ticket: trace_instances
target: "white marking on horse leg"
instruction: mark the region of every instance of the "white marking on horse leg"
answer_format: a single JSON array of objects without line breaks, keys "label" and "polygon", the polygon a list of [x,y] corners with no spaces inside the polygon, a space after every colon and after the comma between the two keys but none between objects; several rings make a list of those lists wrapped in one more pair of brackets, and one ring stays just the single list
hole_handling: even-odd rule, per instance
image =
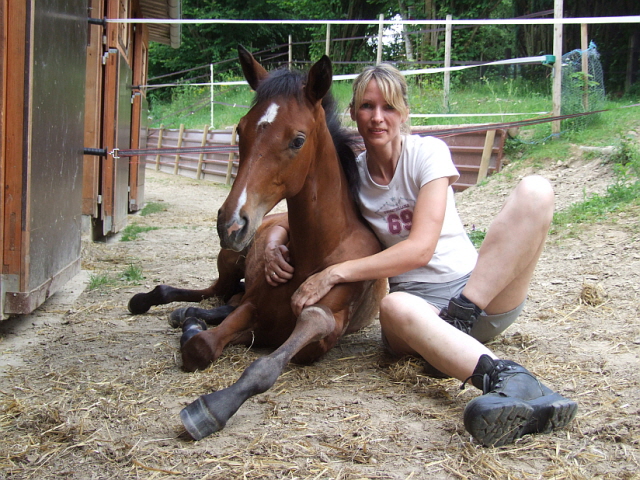
[{"label": "white marking on horse leg", "polygon": [[279,107],[276,103],[272,103],[267,109],[266,111],[258,122],[258,126],[273,123],[277,115]]}]

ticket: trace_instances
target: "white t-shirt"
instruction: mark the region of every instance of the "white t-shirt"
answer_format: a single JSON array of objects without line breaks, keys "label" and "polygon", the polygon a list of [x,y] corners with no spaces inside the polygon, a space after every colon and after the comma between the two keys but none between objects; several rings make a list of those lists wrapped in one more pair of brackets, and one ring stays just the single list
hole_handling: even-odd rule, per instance
[{"label": "white t-shirt", "polygon": [[413,213],[420,188],[430,181],[445,177],[449,178],[446,209],[442,230],[433,257],[427,265],[389,279],[391,283],[414,281],[434,283],[443,283],[455,280],[471,272],[475,266],[477,258],[477,252],[465,231],[456,209],[452,184],[459,178],[459,174],[452,161],[448,146],[441,140],[434,137],[422,137],[415,135],[403,136],[402,149],[394,175],[389,185],[379,185],[372,180],[367,167],[366,151],[360,154],[357,159],[361,181],[359,199],[361,213],[371,226],[384,247],[389,247],[407,238],[411,227]]}]

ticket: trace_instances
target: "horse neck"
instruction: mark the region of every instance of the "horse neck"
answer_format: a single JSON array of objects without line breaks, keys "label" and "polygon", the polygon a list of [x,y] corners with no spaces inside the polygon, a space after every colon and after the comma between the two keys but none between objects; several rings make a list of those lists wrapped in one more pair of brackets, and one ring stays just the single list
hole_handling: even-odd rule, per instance
[{"label": "horse neck", "polygon": [[322,257],[333,251],[345,236],[352,231],[355,224],[359,222],[358,214],[354,203],[349,194],[347,181],[339,160],[330,134],[327,130],[316,138],[317,148],[304,184],[300,192],[287,200],[292,251],[303,251],[305,259],[314,253]]}]

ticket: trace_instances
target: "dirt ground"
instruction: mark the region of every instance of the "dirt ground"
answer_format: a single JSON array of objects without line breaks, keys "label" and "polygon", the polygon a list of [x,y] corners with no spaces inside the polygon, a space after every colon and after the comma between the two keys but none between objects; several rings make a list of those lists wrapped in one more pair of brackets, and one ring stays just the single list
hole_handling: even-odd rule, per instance
[{"label": "dirt ground", "polygon": [[[146,184],[146,202],[163,202],[166,210],[146,216],[132,215],[128,223],[160,227],[128,242],[83,243],[83,274],[32,315],[1,322],[0,429],[0,477],[14,479],[163,479],[494,479],[640,479],[640,334],[639,313],[640,231],[637,212],[613,215],[601,223],[551,235],[532,284],[529,301],[520,320],[489,346],[500,356],[522,363],[549,385],[579,402],[579,415],[568,428],[546,435],[526,436],[513,445],[486,449],[474,443],[461,424],[465,404],[479,393],[472,387],[460,390],[460,381],[427,378],[418,359],[393,359],[382,352],[377,323],[346,338],[322,360],[311,366],[290,365],[272,390],[248,400],[222,431],[196,443],[185,439],[178,414],[181,408],[203,394],[232,384],[251,361],[266,353],[237,346],[228,348],[218,362],[204,372],[186,373],[180,369],[179,334],[168,325],[167,316],[177,305],[153,308],[147,315],[131,316],[126,309],[129,297],[161,283],[202,288],[216,278],[215,257],[219,248],[215,228],[216,213],[229,188],[148,170]],[[513,186],[526,173],[542,173],[555,184],[559,209],[593,192],[603,192],[612,181],[611,171],[598,160],[575,157],[551,160],[539,168],[509,167],[482,186],[457,195],[461,215],[470,228],[485,229]],[[122,278],[130,265],[141,268],[145,279],[137,284]],[[113,284],[93,289],[85,288],[89,278],[108,274]]]}]

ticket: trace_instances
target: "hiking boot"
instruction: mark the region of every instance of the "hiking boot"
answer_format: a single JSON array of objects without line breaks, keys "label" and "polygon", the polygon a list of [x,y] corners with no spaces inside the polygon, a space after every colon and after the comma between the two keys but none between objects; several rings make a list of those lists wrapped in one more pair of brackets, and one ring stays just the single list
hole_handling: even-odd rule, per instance
[{"label": "hiking boot", "polygon": [[482,311],[479,307],[462,295],[450,299],[448,307],[443,308],[440,312],[439,316],[448,323],[467,334],[469,334],[472,328],[475,324]]},{"label": "hiking boot", "polygon": [[483,391],[483,395],[474,399],[467,404],[464,413],[464,425],[468,432],[480,443],[485,446],[499,446],[510,443],[526,434],[535,433],[547,433],[555,429],[562,428],[572,421],[577,412],[577,403],[558,394],[542,384],[534,375],[517,363],[506,360],[493,360],[489,355],[482,355],[470,379],[472,384]]}]

